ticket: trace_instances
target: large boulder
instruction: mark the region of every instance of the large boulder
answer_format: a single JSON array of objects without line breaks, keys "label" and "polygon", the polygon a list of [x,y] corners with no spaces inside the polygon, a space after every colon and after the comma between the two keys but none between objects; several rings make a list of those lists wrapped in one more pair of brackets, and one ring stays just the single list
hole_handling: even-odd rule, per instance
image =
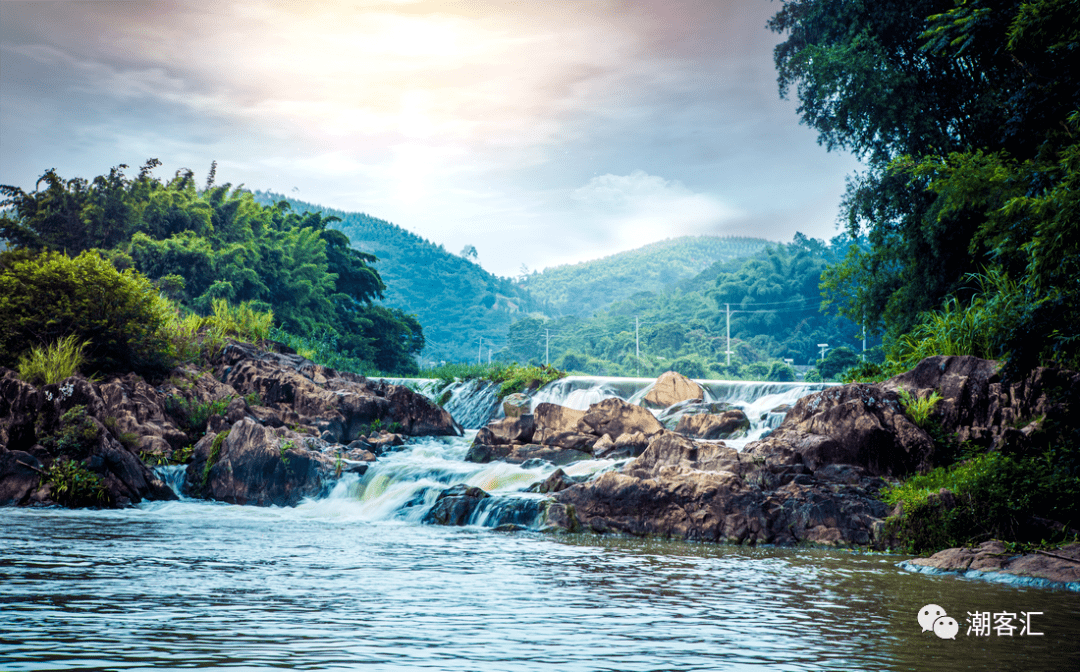
[{"label": "large boulder", "polygon": [[664,427],[649,410],[617,398],[609,398],[590,406],[581,419],[581,424],[587,432],[599,437],[605,434],[615,437],[625,434],[640,433],[650,438],[664,431]]},{"label": "large boulder", "polygon": [[753,454],[761,443],[769,454],[789,449],[798,454],[812,471],[830,464],[843,464],[861,467],[874,475],[900,476],[917,471],[925,471],[933,465],[934,444],[930,436],[904,415],[896,392],[880,385],[855,384],[828,388],[799,399],[778,428],[762,441],[749,444],[746,451]]},{"label": "large boulder", "polygon": [[192,460],[188,466],[185,486],[189,495],[235,504],[293,506],[304,498],[319,495],[335,470],[333,461],[327,455],[306,448],[303,437],[285,428],[268,428],[244,417],[223,433],[205,436],[195,447]]},{"label": "large boulder", "polygon": [[694,381],[674,371],[667,371],[659,376],[652,388],[642,399],[643,404],[655,408],[667,408],[675,404],[690,400],[700,401],[704,399],[704,390]]},{"label": "large boulder", "polygon": [[438,497],[434,505],[426,512],[422,523],[456,526],[466,525],[475,512],[481,501],[490,497],[488,493],[481,489],[463,484],[458,484],[443,491]]},{"label": "large boulder", "polygon": [[646,451],[619,471],[607,472],[594,480],[561,489],[548,509],[547,525],[559,529],[622,533],[741,543],[793,544],[802,542],[845,546],[866,545],[873,540],[876,526],[888,511],[874,495],[882,483],[855,468],[852,472],[825,473],[816,478],[805,465],[779,460],[772,464],[753,457],[745,457],[720,442],[698,442],[667,431],[653,439]]},{"label": "large boulder", "polygon": [[750,427],[750,422],[745,413],[738,409],[732,409],[719,414],[711,414],[683,415],[679,420],[674,431],[692,438],[711,440],[734,438],[745,434]]}]

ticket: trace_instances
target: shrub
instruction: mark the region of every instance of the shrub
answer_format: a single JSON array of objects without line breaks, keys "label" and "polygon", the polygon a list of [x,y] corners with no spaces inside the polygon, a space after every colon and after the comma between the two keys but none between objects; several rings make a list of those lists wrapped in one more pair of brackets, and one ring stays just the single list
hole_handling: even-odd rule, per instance
[{"label": "shrub", "polygon": [[46,481],[51,485],[51,493],[54,500],[62,505],[71,507],[100,505],[107,502],[108,494],[101,477],[85,468],[82,464],[72,460],[57,459],[46,472]]},{"label": "shrub", "polygon": [[[1035,515],[1055,521],[1066,529],[1076,526],[1080,519],[1080,477],[1065,466],[1069,461],[1049,452],[1039,456],[1017,457],[991,451],[949,467],[939,467],[924,475],[914,476],[902,484],[882,491],[882,499],[889,504],[903,503],[903,514],[889,519],[890,529],[904,550],[915,553],[932,552],[946,547],[966,545],[992,538],[1020,541],[1040,541],[1047,528],[1030,524]],[[937,494],[943,488],[951,492],[956,500],[954,507],[945,506]],[[1058,541],[1064,538],[1066,530],[1060,530]]]},{"label": "shrub", "polygon": [[147,278],[133,270],[119,271],[95,252],[85,252],[74,258],[55,252],[30,253],[24,250],[0,252],[0,365],[13,367],[21,355],[32,348],[70,337],[77,343],[86,342],[84,368],[90,372],[138,371],[145,372],[166,370],[168,346],[161,332],[164,318],[159,309],[156,290]]},{"label": "shrub", "polygon": [[923,398],[913,397],[905,390],[899,390],[898,395],[905,413],[913,422],[921,428],[927,429],[930,417],[937,404],[943,398],[935,391]]},{"label": "shrub", "polygon": [[53,453],[70,455],[79,459],[88,455],[97,443],[100,433],[100,429],[87,414],[85,406],[77,404],[61,415],[56,432],[42,437],[41,443]]},{"label": "shrub", "polygon": [[75,336],[68,336],[42,348],[34,346],[20,357],[17,366],[20,378],[28,382],[38,384],[54,384],[76,374],[85,361],[84,352],[89,343],[88,341],[79,342]]}]

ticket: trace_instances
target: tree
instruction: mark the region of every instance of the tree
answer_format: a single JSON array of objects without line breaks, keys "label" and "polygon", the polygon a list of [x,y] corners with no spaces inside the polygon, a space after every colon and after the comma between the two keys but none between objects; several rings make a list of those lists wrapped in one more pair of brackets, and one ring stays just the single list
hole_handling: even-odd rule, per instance
[{"label": "tree", "polygon": [[468,243],[463,249],[460,254],[460,256],[468,260],[476,261],[478,257],[478,253],[476,247]]},{"label": "tree", "polygon": [[[985,0],[883,0],[874,3],[839,0],[788,0],[770,22],[771,28],[788,36],[774,51],[782,96],[795,87],[803,122],[819,131],[819,141],[830,149],[848,149],[868,163],[867,171],[851,180],[842,206],[851,235],[866,231],[870,249],[853,251],[845,261],[828,269],[824,281],[830,300],[842,313],[898,336],[914,326],[922,312],[937,307],[947,295],[970,295],[968,275],[998,261],[1003,247],[993,245],[985,230],[993,197],[949,208],[949,196],[932,188],[933,174],[912,168],[952,156],[1005,156],[1022,164],[1042,156],[1052,164],[1062,139],[1070,134],[1066,121],[1080,95],[1076,66],[1078,6],[1076,0],[999,1]],[[1037,193],[1046,188],[1037,181],[1029,185]]]}]

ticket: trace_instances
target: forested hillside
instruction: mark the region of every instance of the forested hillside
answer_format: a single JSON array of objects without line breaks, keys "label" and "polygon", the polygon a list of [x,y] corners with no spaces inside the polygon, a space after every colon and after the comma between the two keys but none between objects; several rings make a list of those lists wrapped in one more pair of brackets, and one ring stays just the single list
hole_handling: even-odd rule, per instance
[{"label": "forested hillside", "polygon": [[[820,355],[819,343],[828,343],[831,349],[861,347],[861,327],[844,318],[825,315],[820,310],[820,279],[825,266],[845,257],[850,244],[845,236],[828,243],[797,234],[792,243],[769,246],[748,258],[716,262],[700,274],[663,292],[644,291],[611,305],[587,320],[573,315],[547,321],[531,316],[512,325],[508,345],[499,358],[518,361],[551,362],[562,369],[601,375],[655,375],[669,368],[692,377],[793,379],[793,372],[780,360],[791,359],[795,365],[815,364]],[[731,365],[727,365],[727,306],[731,308]]]},{"label": "forested hillside", "polygon": [[426,361],[475,361],[480,353],[486,362],[489,348],[496,352],[505,345],[505,336],[512,321],[522,313],[539,310],[537,303],[511,280],[493,275],[466,257],[448,252],[445,248],[389,222],[361,213],[339,211],[265,192],[255,192],[256,200],[267,204],[287,200],[296,212],[321,212],[325,216],[341,219],[329,225],[347,234],[354,248],[377,257],[373,264],[387,285],[382,302],[387,306],[414,315],[423,327],[426,345],[422,355]]},{"label": "forested hillside", "polygon": [[624,300],[642,291],[660,292],[680,281],[693,277],[716,262],[750,255],[766,246],[768,241],[758,238],[699,236],[685,236],[652,243],[636,249],[585,262],[549,268],[527,275],[525,285],[534,298],[544,305],[544,312],[550,315],[586,317],[616,301]]}]

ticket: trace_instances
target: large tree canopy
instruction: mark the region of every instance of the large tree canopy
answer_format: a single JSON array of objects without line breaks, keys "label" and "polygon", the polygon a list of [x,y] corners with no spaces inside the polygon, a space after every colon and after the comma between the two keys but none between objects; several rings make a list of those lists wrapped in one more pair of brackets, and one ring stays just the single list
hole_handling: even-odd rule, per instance
[{"label": "large tree canopy", "polygon": [[45,171],[32,193],[13,186],[0,186],[0,207],[8,208],[0,218],[0,239],[17,248],[63,252],[73,255],[96,248],[119,269],[136,268],[190,308],[207,315],[215,298],[237,303],[251,300],[255,307],[271,308],[281,327],[294,335],[332,337],[342,352],[386,371],[405,373],[417,370],[411,355],[422,350],[424,340],[420,326],[412,316],[371,304],[374,299],[382,298],[385,285],[371,264],[376,258],[352,248],[346,234],[327,226],[338,220],[316,213],[293,213],[286,202],[267,208],[256,203],[250,192],[227,185],[214,186],[214,169],[203,190],[197,189],[191,170],[179,170],[173,179],[164,183],[151,174],[160,163],[152,158],[133,179],[124,175],[124,164],[90,181],[79,178],[64,181],[54,170]]},{"label": "large tree canopy", "polygon": [[992,271],[1012,278],[1026,295],[1026,314],[1002,328],[1001,353],[1027,354],[1029,364],[1042,356],[1060,356],[1077,337],[1060,323],[1075,298],[1077,109],[1080,98],[1080,1],[912,0],[785,0],[769,27],[788,36],[774,51],[782,95],[795,88],[803,121],[819,131],[819,141],[830,149],[848,149],[863,159],[868,169],[851,180],[842,208],[851,234],[867,233],[869,250],[853,249],[847,260],[829,269],[824,276],[828,299],[854,320],[862,316],[895,339],[919,322],[922,312],[936,308],[950,295],[965,302],[980,290],[971,278]]}]

